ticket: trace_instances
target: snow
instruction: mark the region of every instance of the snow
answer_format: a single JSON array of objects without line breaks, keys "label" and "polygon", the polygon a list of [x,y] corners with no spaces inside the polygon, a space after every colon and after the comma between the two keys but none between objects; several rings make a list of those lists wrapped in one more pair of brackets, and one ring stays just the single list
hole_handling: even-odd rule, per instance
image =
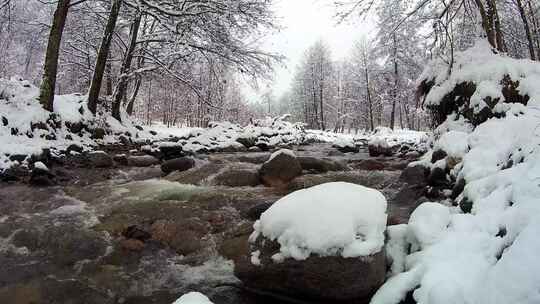
[{"label": "snow", "polygon": [[[503,118],[492,118],[473,129],[470,124],[452,114],[435,132],[434,148],[443,148],[450,155],[462,158],[450,173],[455,180],[462,178],[466,181],[465,189],[455,202],[466,199],[472,203],[471,213],[463,213],[460,207],[449,207],[432,203],[424,203],[414,211],[407,226],[405,242],[402,237],[402,231],[388,228],[391,242],[386,246],[392,261],[399,261],[397,266],[392,265],[391,277],[377,292],[371,301],[372,304],[398,304],[411,290],[416,303],[442,304],[453,303],[497,304],[509,303],[532,304],[540,303],[540,268],[538,236],[540,232],[540,132],[537,128],[540,124],[540,90],[531,83],[540,81],[540,64],[527,60],[519,60],[493,54],[486,46],[482,42],[472,49],[456,56],[455,70],[449,77],[445,72],[437,76],[437,87],[428,96],[427,102],[435,103],[459,82],[467,81],[482,82],[480,95],[490,94],[505,74],[520,80],[519,90],[531,97],[527,105],[507,104],[499,106],[507,113]],[[436,73],[428,69],[427,73]]]},{"label": "snow", "polygon": [[[0,78],[0,129],[0,172],[14,165],[28,165],[26,161],[21,164],[8,158],[12,155],[40,155],[44,149],[50,149],[53,154],[66,149],[72,144],[80,145],[86,151],[94,149],[99,144],[118,142],[118,135],[107,135],[104,140],[95,140],[87,130],[83,130],[80,135],[71,133],[65,123],[81,123],[89,128],[105,127],[115,134],[122,134],[129,132],[135,138],[142,141],[154,137],[146,131],[141,131],[135,128],[135,123],[127,118],[121,124],[110,116],[100,114],[96,116],[92,115],[86,105],[86,96],[78,94],[60,95],[55,96],[53,113],[44,110],[38,101],[39,89],[28,82],[17,78],[8,79]],[[36,123],[43,123],[41,127],[46,126],[47,130],[41,129]]]},{"label": "snow", "polygon": [[434,150],[440,149],[446,152],[449,156],[460,159],[468,152],[469,148],[467,139],[468,135],[467,133],[459,131],[451,131],[442,135],[439,140],[435,143]]},{"label": "snow", "polygon": [[272,153],[270,157],[266,162],[267,163],[271,161],[276,157],[282,154],[284,154],[292,157],[296,157],[296,156],[292,150],[288,149],[281,149],[277,151],[273,153]]},{"label": "snow", "polygon": [[251,257],[250,260],[253,265],[257,266],[261,266],[260,255],[260,250],[258,250],[251,253]]},{"label": "snow", "polygon": [[49,171],[48,167],[42,162],[39,161],[34,163],[34,168],[44,171]]},{"label": "snow", "polygon": [[408,228],[410,236],[415,238],[420,248],[425,248],[435,243],[443,236],[450,221],[450,212],[449,208],[441,204],[437,203],[426,202],[417,207],[411,215],[409,221]]},{"label": "snow", "polygon": [[[540,80],[540,66],[534,62],[526,59],[519,60],[504,56],[498,55],[493,53],[487,40],[479,40],[473,47],[463,52],[459,52],[455,54],[455,62],[453,72],[448,76],[448,66],[443,62],[438,60],[431,63],[419,78],[420,80],[429,79],[435,79],[435,85],[426,97],[425,105],[437,105],[447,93],[448,94],[458,84],[465,82],[473,82],[477,84],[477,91],[472,99],[472,103],[479,103],[480,99],[491,94],[492,97],[500,97],[500,90],[496,91],[500,81],[505,75],[509,75],[513,80],[519,80],[520,84],[518,88],[521,94],[526,94],[532,97],[540,96],[540,90],[537,85]],[[536,102],[540,102],[536,97],[530,99]]]},{"label": "snow", "polygon": [[209,298],[202,294],[203,293],[195,292],[192,292],[185,294],[178,299],[172,304],[213,304],[209,299]]},{"label": "snow", "polygon": [[297,260],[305,260],[312,254],[323,256],[342,256],[346,258],[372,255],[380,251],[384,244],[384,234],[387,216],[386,211],[387,204],[385,198],[379,191],[362,186],[341,182],[323,184],[294,192],[279,200],[268,209],[254,225],[254,232],[250,238],[252,243],[260,236],[280,243],[280,253],[273,259],[278,261],[287,258],[293,258]]}]

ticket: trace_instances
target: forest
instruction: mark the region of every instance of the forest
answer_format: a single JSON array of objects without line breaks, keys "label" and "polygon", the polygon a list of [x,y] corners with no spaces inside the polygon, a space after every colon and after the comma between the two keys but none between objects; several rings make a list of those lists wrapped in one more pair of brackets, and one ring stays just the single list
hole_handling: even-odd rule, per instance
[{"label": "forest", "polygon": [[179,304],[319,304],[323,303],[396,304],[540,304],[540,241],[540,0],[0,0],[0,303]]}]

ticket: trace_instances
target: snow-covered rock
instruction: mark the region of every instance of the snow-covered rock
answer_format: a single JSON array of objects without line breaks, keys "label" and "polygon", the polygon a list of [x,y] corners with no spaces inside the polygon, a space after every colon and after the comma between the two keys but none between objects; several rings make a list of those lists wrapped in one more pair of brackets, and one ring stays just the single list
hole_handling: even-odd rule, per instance
[{"label": "snow-covered rock", "polygon": [[[426,99],[427,105],[438,106],[451,100],[447,98],[459,83],[475,83],[477,91],[472,93],[470,110],[484,105],[478,100],[499,99],[495,105],[487,105],[495,115],[488,115],[486,119],[472,121],[461,113],[461,99],[452,99],[458,104],[456,108],[451,107],[445,122],[436,130],[435,146],[461,160],[450,169],[447,158],[431,163],[432,151],[421,161],[413,165],[424,164],[438,170],[445,167],[452,180],[462,181],[462,187],[456,191],[454,203],[460,207],[446,207],[441,205],[423,204],[412,215],[407,230],[408,235],[405,255],[396,259],[406,263],[398,265],[393,275],[378,291],[372,300],[371,304],[397,304],[411,291],[417,303],[443,304],[450,303],[474,303],[478,304],[505,303],[531,304],[540,302],[540,260],[536,257],[540,243],[537,239],[540,225],[540,137],[538,133],[540,122],[540,90],[537,85],[540,81],[540,64],[529,60],[519,60],[495,54],[483,42],[470,50],[457,55],[452,73],[448,76],[442,65],[429,68],[425,73],[434,77],[434,85]],[[519,96],[499,95],[508,82],[501,82],[507,75],[511,79]],[[417,241],[421,246],[413,245]]]},{"label": "snow-covered rock", "polygon": [[369,297],[382,283],[385,278],[386,262],[383,248],[386,223],[386,200],[380,192],[365,187],[347,183],[338,182],[324,184],[295,192],[279,200],[263,213],[254,226],[255,231],[250,237],[250,248],[243,256],[235,262],[235,274],[248,287],[265,292],[271,292],[296,297],[333,300],[360,299]]},{"label": "snow-covered rock", "polygon": [[263,237],[273,241],[277,241],[280,245],[280,250],[275,256],[275,260],[290,258],[305,260],[313,254],[321,256],[341,256],[345,258],[371,255],[380,251],[384,244],[384,233],[386,225],[386,199],[379,191],[362,186],[341,182],[337,182],[319,185],[311,188],[297,191],[277,201],[272,207],[262,214],[261,219],[254,224],[254,231],[250,240],[254,241],[259,237]]},{"label": "snow-covered rock", "polygon": [[185,294],[175,301],[173,304],[213,304],[208,297],[207,298],[204,294],[197,292],[191,292],[186,294]]}]

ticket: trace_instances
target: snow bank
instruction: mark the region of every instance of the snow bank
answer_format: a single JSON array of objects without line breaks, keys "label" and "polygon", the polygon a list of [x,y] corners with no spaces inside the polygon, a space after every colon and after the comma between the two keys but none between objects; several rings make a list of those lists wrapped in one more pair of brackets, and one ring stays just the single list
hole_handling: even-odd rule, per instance
[{"label": "snow bank", "polygon": [[209,299],[208,297],[207,297],[201,293],[197,292],[191,292],[182,296],[172,304],[213,304]]},{"label": "snow bank", "polygon": [[386,211],[387,204],[384,196],[376,190],[357,185],[341,182],[334,182],[320,185],[310,188],[297,191],[279,200],[268,209],[254,225],[255,230],[250,239],[253,243],[261,235],[268,239],[276,241],[281,245],[279,254],[273,257],[276,261],[291,257],[297,260],[305,260],[312,254],[323,256],[331,256],[340,255],[344,257],[354,257],[371,255],[380,251],[384,244],[384,234],[387,216]]},{"label": "snow bank", "polygon": [[[86,150],[90,150],[99,144],[118,142],[119,137],[129,133],[133,138],[141,141],[153,137],[150,133],[137,129],[135,123],[126,118],[122,124],[108,115],[92,115],[87,107],[86,96],[75,94],[55,96],[54,113],[44,110],[38,101],[39,89],[28,82],[19,78],[6,79],[0,78],[0,171],[20,163],[13,159],[13,155],[40,155],[44,149],[51,149],[53,154],[57,151],[66,150],[70,145],[75,144],[82,147]],[[103,139],[92,139],[92,130],[96,128],[103,128],[107,133]]]},{"label": "snow bank", "polygon": [[[493,54],[481,44],[470,50],[458,55],[453,76],[437,75],[437,85],[428,96],[427,102],[434,104],[457,83],[471,81],[482,84],[481,92],[492,92],[491,88],[497,85],[502,77],[508,74],[520,80],[519,91],[527,94],[530,98],[526,105],[519,103],[504,103],[505,114],[499,118],[491,118],[473,128],[471,124],[455,113],[449,115],[444,123],[437,129],[434,147],[443,149],[450,155],[459,156],[458,163],[449,171],[453,180],[464,180],[466,184],[464,189],[454,202],[460,206],[448,207],[432,203],[425,203],[415,210],[406,229],[405,246],[400,245],[400,234],[396,232],[392,244],[392,259],[400,262],[392,276],[371,300],[372,304],[397,304],[411,291],[416,302],[434,304],[459,303],[492,304],[514,303],[527,304],[540,303],[540,261],[537,257],[540,247],[538,236],[540,229],[540,127],[540,90],[532,85],[532,80],[539,81],[540,63],[524,60],[518,60]],[[401,257],[399,248],[408,248]]]}]

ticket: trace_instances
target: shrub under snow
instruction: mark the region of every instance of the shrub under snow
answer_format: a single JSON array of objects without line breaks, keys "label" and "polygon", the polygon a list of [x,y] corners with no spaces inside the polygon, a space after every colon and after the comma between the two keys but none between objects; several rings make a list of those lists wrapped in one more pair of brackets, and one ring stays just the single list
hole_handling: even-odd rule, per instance
[{"label": "shrub under snow", "polygon": [[372,255],[380,251],[384,244],[384,234],[387,217],[386,211],[387,203],[385,198],[379,191],[361,186],[342,182],[334,182],[320,185],[292,193],[278,201],[269,208],[254,225],[255,230],[250,239],[253,243],[259,236],[276,241],[280,244],[280,253],[273,257],[275,262],[289,257],[299,260],[307,259],[312,253],[321,256],[332,256],[355,257]]}]

